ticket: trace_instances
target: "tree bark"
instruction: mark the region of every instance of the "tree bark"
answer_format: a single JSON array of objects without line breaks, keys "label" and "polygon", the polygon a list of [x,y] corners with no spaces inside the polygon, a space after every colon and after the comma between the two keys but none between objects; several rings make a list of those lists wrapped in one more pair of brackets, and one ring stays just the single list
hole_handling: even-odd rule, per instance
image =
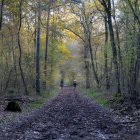
[{"label": "tree bark", "polygon": [[21,64],[22,56],[22,51],[20,41],[20,33],[22,21],[22,7],[23,1],[21,0],[19,0],[19,24],[17,36],[18,36],[18,40],[19,54],[19,67],[21,74],[21,76],[23,83],[26,95],[27,94],[28,94],[27,86],[25,80],[24,75]]},{"label": "tree bark", "polygon": [[36,92],[39,93],[40,93],[40,34],[41,26],[40,28],[41,22],[41,5],[40,0],[39,0],[38,5],[38,20],[37,35],[37,41],[36,56]]},{"label": "tree bark", "polygon": [[84,42],[84,57],[85,65],[85,69],[86,83],[86,89],[89,89],[90,87],[90,78],[89,80],[90,76],[90,71],[89,66],[89,62],[88,58],[89,60],[88,53],[89,52],[88,49],[86,42]]},{"label": "tree bark", "polygon": [[117,84],[117,91],[116,96],[120,95],[121,94],[120,81],[120,75],[118,67],[117,55],[117,51],[115,42],[114,35],[112,20],[111,11],[111,1],[109,0],[108,1],[107,3],[105,0],[100,0],[100,2],[103,6],[105,9],[106,14],[107,12],[108,24],[110,36],[110,40],[112,49],[113,59],[114,68],[115,72],[115,76]]},{"label": "tree bark", "polygon": [[44,75],[45,77],[44,86],[46,90],[46,86],[47,72],[47,65],[48,55],[48,51],[49,39],[50,25],[50,6],[51,2],[49,1],[48,7],[48,11],[46,23],[46,44],[45,53],[45,57],[44,70]]},{"label": "tree bark", "polygon": [[35,17],[34,30],[34,40],[33,38],[34,42],[34,58],[35,60],[36,53],[36,49],[37,43],[36,45],[37,41],[36,43],[37,39],[37,12],[35,10]]},{"label": "tree bark", "polygon": [[108,42],[108,30],[107,19],[106,12],[104,17],[105,27],[105,40],[104,53],[105,66],[104,67],[105,74],[106,84],[106,89],[107,91],[110,87],[109,79],[108,66],[108,56],[107,52]]},{"label": "tree bark", "polygon": [[94,61],[92,48],[91,44],[91,40],[89,36],[88,41],[89,45],[88,43],[89,47],[90,55],[92,68],[93,74],[94,75],[97,86],[99,89],[99,81],[98,77],[96,69],[95,71],[95,66]]},{"label": "tree bark", "polygon": [[0,31],[2,28],[3,16],[4,1],[6,0],[1,0],[1,4],[0,17]]},{"label": "tree bark", "polygon": [[123,92],[124,90],[125,85],[124,82],[124,70],[122,56],[121,49],[120,38],[119,34],[119,30],[116,19],[116,14],[114,0],[112,0],[113,10],[113,17],[115,25],[116,35],[118,50],[118,59],[119,61],[118,66],[118,70],[121,74],[122,78],[121,82],[122,80],[121,84],[122,83]]},{"label": "tree bark", "polygon": [[[84,29],[85,39],[86,41],[87,39],[87,44],[89,48],[89,52],[90,56],[92,69],[94,78],[95,78],[96,84],[99,89],[99,80],[96,69],[95,68],[94,60],[93,55],[93,51],[91,41],[91,35],[92,23],[89,18],[89,16],[88,18],[85,12],[85,5],[86,4],[82,3],[83,8],[83,12],[84,18],[85,23],[84,23],[82,24]],[[85,27],[84,25],[85,24]]]}]

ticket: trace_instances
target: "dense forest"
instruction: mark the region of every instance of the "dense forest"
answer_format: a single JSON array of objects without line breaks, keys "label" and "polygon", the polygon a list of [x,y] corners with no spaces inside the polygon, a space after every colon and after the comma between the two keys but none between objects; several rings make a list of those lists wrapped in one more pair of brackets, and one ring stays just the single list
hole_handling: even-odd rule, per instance
[{"label": "dense forest", "polygon": [[60,78],[64,78],[68,86],[75,77],[79,83],[79,87],[98,89],[114,92],[115,96],[126,96],[134,100],[138,98],[140,90],[139,87],[140,81],[139,77],[140,61],[140,8],[139,10],[140,0],[84,0],[28,0],[1,0],[0,11],[0,68],[0,93],[5,94],[12,90],[18,94],[25,94],[27,95],[35,91],[38,95],[43,91],[49,91],[59,85]]},{"label": "dense forest", "polygon": [[58,140],[124,140],[128,139],[133,140],[140,140],[140,0],[0,0],[0,139],[3,140]]}]

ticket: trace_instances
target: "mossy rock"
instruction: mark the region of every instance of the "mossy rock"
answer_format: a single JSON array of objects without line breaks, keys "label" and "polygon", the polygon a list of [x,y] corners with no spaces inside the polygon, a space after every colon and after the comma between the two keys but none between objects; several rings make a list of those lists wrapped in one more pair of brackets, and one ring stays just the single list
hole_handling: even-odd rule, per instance
[{"label": "mossy rock", "polygon": [[16,102],[14,101],[10,101],[6,107],[5,110],[6,111],[18,112],[22,112],[21,111],[20,105]]}]

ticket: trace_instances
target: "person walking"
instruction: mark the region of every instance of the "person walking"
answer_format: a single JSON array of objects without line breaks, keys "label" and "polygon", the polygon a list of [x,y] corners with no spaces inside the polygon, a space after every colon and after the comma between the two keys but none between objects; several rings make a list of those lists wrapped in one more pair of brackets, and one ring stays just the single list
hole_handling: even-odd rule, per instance
[{"label": "person walking", "polygon": [[77,83],[75,78],[73,81],[74,92],[76,89]]},{"label": "person walking", "polygon": [[61,78],[60,85],[61,89],[63,89],[64,84],[64,80],[62,79]]}]

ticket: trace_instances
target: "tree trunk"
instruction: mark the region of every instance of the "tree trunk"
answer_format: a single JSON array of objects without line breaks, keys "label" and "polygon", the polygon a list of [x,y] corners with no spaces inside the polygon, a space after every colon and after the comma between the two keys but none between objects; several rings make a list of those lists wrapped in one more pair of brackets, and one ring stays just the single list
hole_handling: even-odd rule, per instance
[{"label": "tree trunk", "polygon": [[111,46],[112,48],[113,60],[115,72],[115,75],[117,83],[117,91],[116,96],[120,95],[121,94],[120,81],[120,76],[118,66],[117,55],[117,51],[115,43],[114,34],[112,22],[111,11],[111,2],[112,1],[108,0],[108,9],[106,9],[107,14],[108,18],[108,22],[110,37]]},{"label": "tree trunk", "polygon": [[108,24],[110,36],[110,40],[112,49],[113,59],[114,68],[116,81],[117,81],[117,91],[116,96],[120,95],[121,94],[120,81],[120,75],[118,65],[117,56],[117,52],[114,36],[114,34],[112,22],[112,19],[111,12],[112,14],[111,9],[112,11],[111,6],[111,0],[105,1],[106,0],[101,0],[99,1],[103,6],[107,15],[108,20]]},{"label": "tree trunk", "polygon": [[124,81],[124,72],[123,68],[124,70],[122,57],[121,50],[120,40],[119,31],[116,19],[116,15],[115,12],[116,14],[115,7],[114,0],[112,0],[113,10],[114,12],[113,17],[115,24],[116,36],[117,40],[118,52],[118,58],[119,62],[118,67],[118,71],[121,72],[122,78],[121,82],[122,80],[122,88],[124,89],[125,86]]},{"label": "tree trunk", "polygon": [[6,0],[1,0],[1,4],[0,17],[0,31],[2,28],[3,16],[4,1]]},{"label": "tree trunk", "polygon": [[37,39],[37,12],[35,10],[35,17],[34,30],[34,40],[33,38],[34,42],[34,58],[35,60],[36,52],[36,45],[37,41],[36,43]]},{"label": "tree trunk", "polygon": [[92,23],[87,15],[86,16],[85,10],[85,6],[84,2],[82,3],[83,9],[83,14],[84,16],[83,21],[85,21],[85,23],[82,23],[83,28],[84,30],[85,40],[87,40],[87,45],[89,46],[87,46],[89,49],[89,51],[91,62],[92,67],[93,75],[94,76],[97,87],[99,88],[99,81],[96,69],[95,68],[94,60],[93,55],[93,53],[91,41],[91,37]]},{"label": "tree trunk", "polygon": [[18,37],[18,41],[19,53],[19,67],[21,74],[21,76],[23,83],[26,95],[27,94],[28,94],[27,86],[25,80],[24,75],[21,64],[22,54],[21,46],[20,41],[20,32],[22,21],[21,22],[22,18],[22,5],[23,1],[21,0],[19,0],[19,21],[18,34],[17,33]]},{"label": "tree trunk", "polygon": [[89,89],[90,87],[90,78],[89,80],[90,76],[90,71],[89,66],[89,62],[88,58],[89,60],[88,55],[88,51],[89,53],[88,48],[86,42],[84,42],[84,57],[85,65],[85,69],[86,83],[86,89]]},{"label": "tree trunk", "polygon": [[46,89],[46,85],[47,73],[47,65],[48,55],[48,51],[49,39],[50,25],[49,21],[50,23],[50,4],[51,4],[49,0],[49,3],[48,6],[49,4],[48,8],[48,12],[46,24],[46,42],[45,55],[45,59],[44,68],[44,72],[45,80],[43,84],[44,84],[45,89]]},{"label": "tree trunk", "polygon": [[41,20],[41,5],[40,0],[39,0],[38,5],[38,20],[37,35],[37,42],[36,57],[36,92],[39,93],[40,93],[40,32],[41,26],[40,28]]},{"label": "tree trunk", "polygon": [[108,30],[107,19],[106,12],[104,17],[105,27],[105,40],[104,53],[105,67],[104,69],[105,73],[106,85],[106,89],[107,91],[110,87],[109,79],[108,66],[108,56],[107,52],[108,42]]},{"label": "tree trunk", "polygon": [[92,68],[93,74],[94,75],[97,86],[99,89],[99,81],[97,73],[95,69],[95,66],[94,61],[92,48],[91,43],[90,37],[89,36],[88,41],[89,49],[91,61]]}]

